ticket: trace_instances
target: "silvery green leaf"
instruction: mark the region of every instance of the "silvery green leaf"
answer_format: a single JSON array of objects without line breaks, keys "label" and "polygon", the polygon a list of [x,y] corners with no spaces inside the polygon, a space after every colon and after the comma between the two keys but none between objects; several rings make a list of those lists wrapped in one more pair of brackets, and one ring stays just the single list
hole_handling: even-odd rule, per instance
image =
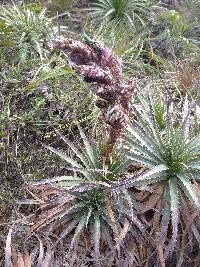
[{"label": "silvery green leaf", "polygon": [[179,214],[179,196],[177,182],[177,178],[173,177],[174,178],[170,178],[168,183],[169,183],[170,204],[171,217],[172,223],[172,237],[170,241],[169,240],[169,244],[166,249],[165,256],[167,257],[174,249],[177,239],[178,232]]},{"label": "silvery green leaf", "polygon": [[88,180],[91,180],[91,177],[90,172],[87,171],[87,169],[83,169],[82,165],[81,165],[76,161],[71,158],[61,151],[57,149],[52,148],[54,147],[46,146],[46,145],[44,146],[52,152],[56,154],[66,161],[68,163],[74,168],[78,171],[82,173]]},{"label": "silvery green leaf", "polygon": [[93,233],[94,247],[95,259],[97,260],[99,258],[100,250],[100,233],[101,235],[100,227],[101,225],[99,216],[98,212],[95,212],[94,214],[94,218]]},{"label": "silvery green leaf", "polygon": [[167,172],[168,168],[166,165],[160,164],[162,165],[159,165],[155,167],[154,167],[150,170],[143,174],[137,178],[136,177],[135,182],[138,182],[148,180],[155,177],[162,177],[162,175],[166,176],[166,170]]},{"label": "silvery green leaf", "polygon": [[59,133],[59,134],[62,139],[71,149],[75,154],[82,162],[85,166],[87,168],[92,168],[93,166],[89,164],[88,159],[82,154],[84,153],[81,153],[77,147],[64,136],[63,135]]},{"label": "silvery green leaf", "polygon": [[160,241],[162,242],[165,238],[167,234],[168,227],[170,219],[170,191],[168,186],[166,186],[164,193],[164,197],[163,201],[164,203],[164,207],[162,213],[161,229],[160,234]]},{"label": "silvery green leaf", "polygon": [[94,145],[90,144],[88,140],[87,139],[87,138],[82,129],[78,126],[80,134],[82,138],[86,149],[87,155],[94,167],[95,168],[99,168],[100,166],[98,155],[98,153]]},{"label": "silvery green leaf", "polygon": [[73,238],[72,238],[69,250],[71,252],[74,247],[75,249],[75,246],[80,238],[80,235],[84,228],[87,222],[87,214],[83,214],[80,218],[80,220],[76,228]]},{"label": "silvery green leaf", "polygon": [[162,160],[162,158],[158,150],[159,147],[151,137],[150,139],[148,133],[145,134],[140,131],[142,130],[137,129],[135,125],[136,124],[129,126],[127,129],[138,141],[152,153],[161,160]]},{"label": "silvery green leaf", "polygon": [[163,172],[161,176],[157,176],[157,175],[153,178],[148,179],[148,180],[143,181],[135,182],[134,186],[137,188],[141,190],[148,191],[151,189],[148,187],[149,185],[157,183],[161,181],[166,181],[168,177],[167,171],[166,173]]},{"label": "silvery green leaf", "polygon": [[192,169],[196,170],[200,170],[200,159],[193,161],[189,161],[189,162],[184,164],[184,167],[185,165],[188,170],[188,167],[190,171],[190,169],[194,170]]},{"label": "silvery green leaf", "polygon": [[74,219],[68,223],[67,227],[63,230],[59,236],[59,237],[54,244],[53,247],[56,247],[59,242],[61,241],[72,232],[73,229],[76,228],[77,225],[79,221],[78,219]]},{"label": "silvery green leaf", "polygon": [[129,140],[127,137],[127,142],[132,150],[133,149],[134,149],[140,153],[144,154],[145,157],[150,158],[156,162],[157,164],[161,163],[161,159],[157,157],[154,153],[150,152],[146,147],[139,144],[140,143],[135,142],[129,138]]},{"label": "silvery green leaf", "polygon": [[61,151],[49,146],[46,145],[44,146],[52,152],[56,154],[66,161],[68,163],[74,167],[80,168],[81,170],[82,166],[79,164],[74,160],[70,157],[65,154],[66,153],[61,152]]},{"label": "silvery green leaf", "polygon": [[181,182],[182,187],[184,191],[188,197],[192,202],[199,211],[200,209],[200,200],[196,189],[194,185],[193,185],[188,177],[185,173],[179,173],[175,176],[177,176]]},{"label": "silvery green leaf", "polygon": [[138,155],[134,153],[129,153],[128,156],[129,159],[134,162],[140,163],[145,166],[152,167],[156,166],[157,164],[157,162],[152,160],[153,159],[150,159],[146,157]]},{"label": "silvery green leaf", "polygon": [[168,168],[164,165],[159,165],[155,167],[154,167],[150,170],[139,176],[138,177],[134,176],[118,182],[113,188],[115,190],[117,190],[123,187],[125,188],[129,188],[133,186],[135,186],[140,187],[163,180],[166,180]]},{"label": "silvery green leaf", "polygon": [[187,147],[188,151],[192,153],[199,152],[200,150],[200,135],[197,136],[187,143]]}]

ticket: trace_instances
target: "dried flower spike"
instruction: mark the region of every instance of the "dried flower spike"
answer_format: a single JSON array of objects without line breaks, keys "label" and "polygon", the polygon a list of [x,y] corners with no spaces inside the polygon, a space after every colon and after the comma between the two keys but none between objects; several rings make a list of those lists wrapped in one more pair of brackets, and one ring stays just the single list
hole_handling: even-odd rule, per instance
[{"label": "dried flower spike", "polygon": [[135,83],[133,78],[129,79],[128,83],[125,82],[122,77],[122,61],[118,56],[113,53],[112,49],[105,46],[104,42],[98,42],[93,40],[84,33],[83,35],[84,41],[76,41],[63,36],[60,37],[56,40],[55,47],[69,52],[69,57],[77,73],[83,76],[85,81],[91,84],[92,92],[98,96],[97,106],[100,108],[102,114],[102,118],[109,126],[109,136],[107,144],[107,150],[104,155],[108,159],[113,147],[121,135],[123,128],[127,123],[131,114],[130,99],[135,89]]}]

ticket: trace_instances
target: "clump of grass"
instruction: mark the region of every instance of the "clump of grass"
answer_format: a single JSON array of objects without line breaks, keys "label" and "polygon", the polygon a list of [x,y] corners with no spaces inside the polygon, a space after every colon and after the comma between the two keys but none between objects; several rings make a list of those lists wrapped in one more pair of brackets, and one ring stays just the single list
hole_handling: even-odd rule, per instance
[{"label": "clump of grass", "polygon": [[[38,13],[35,9],[30,9],[24,4],[21,5],[16,3],[11,4],[1,8],[0,17],[1,23],[3,23],[8,30],[12,44],[11,48],[15,51],[15,56],[13,52],[16,61],[23,61],[27,59],[32,54],[39,54],[41,61],[44,58],[46,51],[48,39],[53,36],[52,19],[48,18],[45,13],[45,9],[43,9]],[[17,49],[17,54],[16,51],[16,47]]]}]

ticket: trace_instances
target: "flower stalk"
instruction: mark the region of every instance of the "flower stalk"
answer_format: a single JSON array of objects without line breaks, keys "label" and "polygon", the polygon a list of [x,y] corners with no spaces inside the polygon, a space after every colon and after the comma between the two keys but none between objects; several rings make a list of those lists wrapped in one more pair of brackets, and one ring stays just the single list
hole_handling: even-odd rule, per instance
[{"label": "flower stalk", "polygon": [[63,36],[56,39],[55,43],[55,47],[69,52],[69,59],[76,72],[82,76],[86,82],[91,84],[91,89],[94,94],[98,96],[98,100],[96,101],[96,105],[101,111],[102,119],[109,127],[109,135],[106,146],[105,155],[106,160],[109,161],[109,157],[111,154],[114,146],[120,137],[123,129],[129,120],[131,112],[131,107],[130,103],[131,97],[135,89],[135,82],[133,78],[129,78],[128,82],[124,82],[122,75],[122,61],[118,56],[113,53],[112,49],[105,46],[104,42],[98,42],[94,41],[85,34],[84,33],[82,41],[76,41]]}]

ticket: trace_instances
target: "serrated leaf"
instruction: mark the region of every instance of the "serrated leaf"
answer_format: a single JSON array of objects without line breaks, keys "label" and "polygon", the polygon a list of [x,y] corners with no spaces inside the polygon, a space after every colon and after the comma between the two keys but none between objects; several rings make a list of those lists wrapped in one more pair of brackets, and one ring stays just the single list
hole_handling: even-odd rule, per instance
[{"label": "serrated leaf", "polygon": [[156,123],[155,115],[153,109],[153,104],[152,99],[150,95],[150,94],[148,95],[149,101],[149,105],[150,115],[148,115],[148,113],[144,110],[146,109],[143,109],[143,113],[145,116],[146,121],[147,121],[150,128],[153,134],[153,139],[155,139],[157,144],[158,144],[158,150],[162,149],[163,146],[161,136]]},{"label": "serrated leaf", "polygon": [[126,158],[126,155],[123,155],[123,157],[118,158],[115,163],[110,164],[108,165],[109,171],[112,173],[110,174],[116,176],[117,179],[121,174],[123,174],[126,169],[130,166],[132,161]]},{"label": "serrated leaf", "polygon": [[69,157],[65,154],[59,150],[55,149],[52,147],[46,145],[44,146],[52,152],[56,154],[66,161],[68,162],[66,163],[68,163],[74,167],[76,167],[82,169],[82,166],[79,164],[74,160],[70,157]]},{"label": "serrated leaf", "polygon": [[127,129],[137,140],[151,152],[161,160],[163,159],[159,153],[158,148],[158,144],[155,144],[154,140],[153,138],[149,138],[149,133],[145,133],[145,136],[144,134],[141,130],[136,128],[140,126],[135,124],[137,123],[135,122],[134,121],[134,125],[129,126]]},{"label": "serrated leaf", "polygon": [[59,134],[62,139],[71,149],[75,154],[82,162],[85,166],[85,167],[90,168],[94,167],[92,166],[91,166],[87,158],[84,157],[84,156],[75,145],[71,142],[65,137],[61,134],[59,132]]},{"label": "serrated leaf", "polygon": [[192,179],[195,180],[199,181],[200,179],[200,170],[195,169],[197,170],[190,168],[192,169],[188,169],[190,170],[185,172],[185,173],[192,181]]},{"label": "serrated leaf", "polygon": [[65,184],[65,187],[79,185],[79,184],[84,182],[85,180],[83,178],[76,176],[58,176],[60,177],[55,177],[47,179],[41,180],[43,181],[36,182],[32,182],[31,185],[39,185],[37,186],[51,184],[56,186],[61,186],[61,185],[63,181],[63,188]]},{"label": "serrated leaf", "polygon": [[95,259],[98,260],[100,252],[100,225],[101,225],[99,216],[98,212],[95,212],[94,214],[94,218],[93,233],[94,247]]},{"label": "serrated leaf", "polygon": [[[74,214],[82,213],[85,207],[87,207],[87,204],[83,202],[79,202],[81,203],[75,203],[69,208],[67,210],[65,206],[63,209],[62,205],[59,209],[56,207],[56,209],[54,212],[50,213],[46,219],[40,220],[42,222],[39,224],[39,228],[41,226],[43,227],[48,224],[52,223],[53,221],[60,220],[65,220]],[[33,226],[35,225],[31,226],[34,227],[34,230],[32,230],[31,233],[34,231],[35,233],[35,228],[37,228]],[[58,209],[58,212],[57,210]]]},{"label": "serrated leaf", "polygon": [[93,211],[93,207],[90,207],[87,214],[86,223],[86,229],[88,227],[89,221],[91,218],[92,213]]},{"label": "serrated leaf", "polygon": [[75,228],[79,221],[79,219],[74,219],[69,223],[68,223],[67,227],[62,232],[59,237],[54,244],[54,247],[56,247],[58,243],[64,239],[65,237],[69,235],[74,228]]},{"label": "serrated leaf", "polygon": [[129,178],[121,181],[117,183],[118,184],[114,186],[113,189],[119,189],[123,187],[128,188],[129,188],[132,186],[139,186],[151,184],[152,182],[154,183],[162,180],[166,180],[167,176],[167,172],[168,168],[164,165],[158,165],[145,173],[137,177],[135,176]]},{"label": "serrated leaf", "polygon": [[76,246],[75,245],[78,241],[80,237],[80,235],[87,222],[87,214],[84,214],[80,219],[80,220],[76,228],[74,235],[70,244],[69,252],[70,251],[71,253],[72,249]]},{"label": "serrated leaf", "polygon": [[163,176],[158,176],[157,178],[157,176],[153,178],[151,178],[145,181],[140,181],[135,183],[134,186],[139,189],[141,190],[145,190],[144,191],[150,188],[148,188],[149,185],[157,183],[161,181],[166,181],[167,179],[167,173],[165,174],[161,175]]},{"label": "serrated leaf", "polygon": [[94,167],[98,169],[100,166],[97,152],[95,146],[91,145],[87,139],[87,138],[84,133],[82,129],[78,126],[80,134],[83,140],[86,150],[88,156],[90,160]]},{"label": "serrated leaf", "polygon": [[103,222],[101,222],[101,230],[106,241],[111,251],[114,251],[114,244],[113,242],[111,230],[109,229],[108,225]]},{"label": "serrated leaf", "polygon": [[[124,215],[131,220],[134,225],[138,227],[138,228],[142,233],[144,230],[144,226],[141,222],[137,215],[135,214],[134,209],[135,208],[139,210],[139,203],[136,203],[136,202],[133,197],[133,196],[131,197],[128,191],[129,190],[123,189],[121,190],[120,190],[118,194],[119,196],[119,204],[118,202],[119,207],[119,211],[120,215],[122,212],[122,217],[124,217]],[[124,207],[124,203],[127,203],[127,208]]]},{"label": "serrated leaf", "polygon": [[183,126],[182,128],[180,128],[178,132],[177,132],[175,136],[172,140],[172,146],[176,149],[173,149],[173,153],[175,157],[177,156],[178,158],[178,156],[186,151],[187,151],[186,148],[185,130],[185,129]]},{"label": "serrated leaf", "polygon": [[130,152],[128,155],[128,158],[134,162],[140,163],[145,166],[145,165],[149,167],[153,167],[157,165],[158,165],[158,163],[152,159],[139,155]]},{"label": "serrated leaf", "polygon": [[54,177],[50,183],[51,184],[55,186],[56,187],[66,189],[70,188],[72,189],[74,187],[78,186],[82,183],[84,183],[84,180],[82,178],[74,176],[63,176],[59,177]]},{"label": "serrated leaf", "polygon": [[148,171],[144,174],[135,179],[135,182],[139,182],[151,179],[152,178],[159,177],[163,175],[165,176],[166,174],[166,170],[167,172],[168,168],[166,165],[160,164],[162,165],[159,165],[155,167]]},{"label": "serrated leaf", "polygon": [[52,147],[44,145],[44,146],[52,152],[56,154],[66,161],[69,164],[79,172],[83,174],[87,180],[91,180],[91,175],[89,171],[86,170],[88,169],[83,169],[83,166],[78,163],[78,162],[74,160],[70,157],[66,155],[66,154],[59,150],[55,149]]},{"label": "serrated leaf", "polygon": [[169,188],[170,187],[166,186],[164,194],[164,199],[162,200],[166,203],[164,203],[164,207],[162,213],[161,229],[160,234],[160,242],[163,242],[164,244],[164,240],[167,234],[168,227],[170,219],[170,195]]},{"label": "serrated leaf", "polygon": [[[86,207],[86,203],[82,202],[78,203],[75,203],[72,207],[65,211],[60,213],[59,216],[60,219],[65,216],[68,216],[76,212],[77,213],[85,207]],[[53,218],[54,220],[56,219],[54,218]]]},{"label": "serrated leaf", "polygon": [[170,204],[171,217],[172,225],[172,237],[167,248],[165,253],[166,257],[167,257],[169,253],[171,253],[174,249],[177,239],[178,232],[179,214],[179,202],[178,198],[179,198],[178,194],[177,179],[178,178],[170,178],[168,183],[169,183]]},{"label": "serrated leaf", "polygon": [[131,149],[134,149],[142,154],[146,157],[151,159],[157,164],[161,163],[161,162],[160,158],[159,158],[151,152],[145,147],[136,142],[135,142],[132,140],[127,138],[127,143],[130,145]]},{"label": "serrated leaf", "polygon": [[188,177],[183,173],[178,173],[177,176],[181,182],[182,186],[182,187],[184,191],[191,201],[195,207],[199,210],[200,210],[200,199],[199,199],[197,191],[193,185],[190,181]]},{"label": "serrated leaf", "polygon": [[187,145],[186,145],[189,152],[192,153],[199,152],[200,150],[200,135],[197,136],[187,143]]},{"label": "serrated leaf", "polygon": [[189,170],[192,169],[200,170],[200,158],[199,157],[197,158],[192,159],[184,164],[188,170],[189,167]]}]

